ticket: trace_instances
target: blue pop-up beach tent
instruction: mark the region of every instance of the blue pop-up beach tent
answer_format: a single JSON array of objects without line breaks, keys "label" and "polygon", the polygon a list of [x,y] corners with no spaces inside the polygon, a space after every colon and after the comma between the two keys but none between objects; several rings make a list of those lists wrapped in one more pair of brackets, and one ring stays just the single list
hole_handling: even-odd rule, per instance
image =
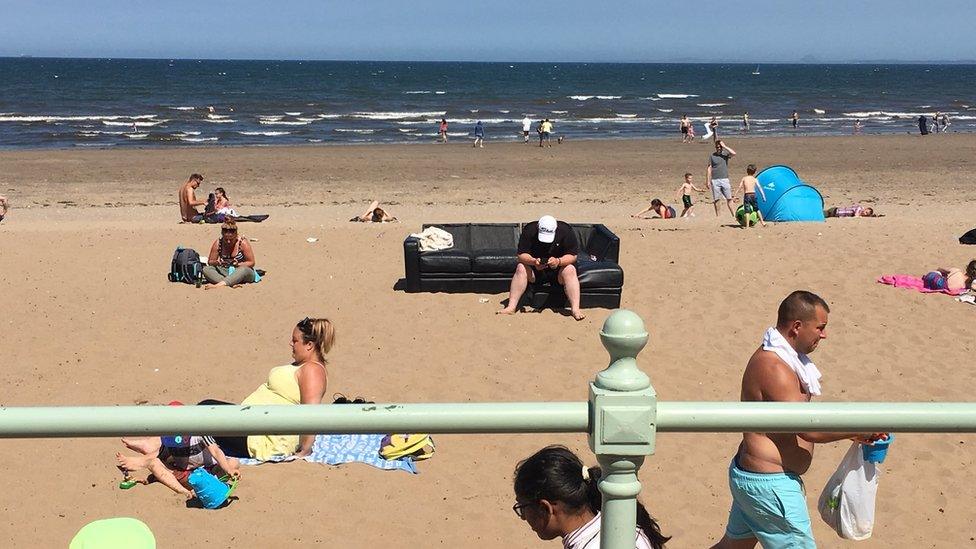
[{"label": "blue pop-up beach tent", "polygon": [[765,220],[778,222],[815,221],[821,222],[825,220],[823,211],[824,207],[823,198],[817,189],[800,179],[792,168],[782,165],[766,167],[758,174],[757,178],[765,193],[765,200],[761,194],[757,196],[759,208]]}]

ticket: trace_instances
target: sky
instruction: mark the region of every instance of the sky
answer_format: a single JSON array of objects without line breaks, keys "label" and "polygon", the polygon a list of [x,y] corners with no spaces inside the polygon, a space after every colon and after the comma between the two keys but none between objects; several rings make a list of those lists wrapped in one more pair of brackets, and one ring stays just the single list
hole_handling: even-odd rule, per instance
[{"label": "sky", "polygon": [[971,0],[885,0],[823,0],[815,3],[786,0],[740,0],[727,2],[555,0],[542,1],[388,0],[335,1],[327,0],[192,0],[83,0],[0,0],[0,56],[274,59],[607,62],[845,62],[861,60],[955,61],[976,59],[972,29]]}]

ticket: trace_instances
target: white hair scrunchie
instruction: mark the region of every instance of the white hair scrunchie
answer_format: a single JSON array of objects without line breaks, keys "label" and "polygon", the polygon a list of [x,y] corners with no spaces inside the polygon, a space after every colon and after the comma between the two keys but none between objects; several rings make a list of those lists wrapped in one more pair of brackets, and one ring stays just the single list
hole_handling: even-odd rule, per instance
[{"label": "white hair scrunchie", "polygon": [[589,481],[590,480],[590,476],[589,469],[586,465],[583,465],[582,470],[582,476],[585,481]]}]

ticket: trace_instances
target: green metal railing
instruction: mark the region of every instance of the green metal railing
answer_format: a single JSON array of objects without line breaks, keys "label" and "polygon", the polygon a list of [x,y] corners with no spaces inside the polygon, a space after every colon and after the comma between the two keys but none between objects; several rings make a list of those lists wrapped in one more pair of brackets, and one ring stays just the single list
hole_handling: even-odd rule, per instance
[{"label": "green metal railing", "polygon": [[976,432],[976,403],[753,403],[731,402],[658,402],[649,378],[637,368],[636,357],[649,339],[641,318],[631,311],[619,310],[609,315],[599,335],[612,360],[590,385],[589,402],[392,404],[317,406],[55,407],[0,407],[0,438],[91,437],[138,435],[165,435],[180,431],[218,435],[242,435],[258,433],[409,433],[588,433],[590,446],[605,473],[599,485],[604,498],[600,547],[607,549],[634,548],[636,498],[642,488],[636,473],[646,457],[654,452],[656,432],[800,432],[823,431],[862,432]]}]

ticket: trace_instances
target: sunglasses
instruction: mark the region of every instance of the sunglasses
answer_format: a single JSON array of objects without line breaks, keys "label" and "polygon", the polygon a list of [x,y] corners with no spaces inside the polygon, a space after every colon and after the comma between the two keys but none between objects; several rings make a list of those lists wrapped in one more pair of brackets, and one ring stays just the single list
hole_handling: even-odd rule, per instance
[{"label": "sunglasses", "polygon": [[537,505],[537,502],[531,502],[529,503],[517,503],[512,506],[512,511],[521,519],[525,518],[524,508],[531,507]]}]

